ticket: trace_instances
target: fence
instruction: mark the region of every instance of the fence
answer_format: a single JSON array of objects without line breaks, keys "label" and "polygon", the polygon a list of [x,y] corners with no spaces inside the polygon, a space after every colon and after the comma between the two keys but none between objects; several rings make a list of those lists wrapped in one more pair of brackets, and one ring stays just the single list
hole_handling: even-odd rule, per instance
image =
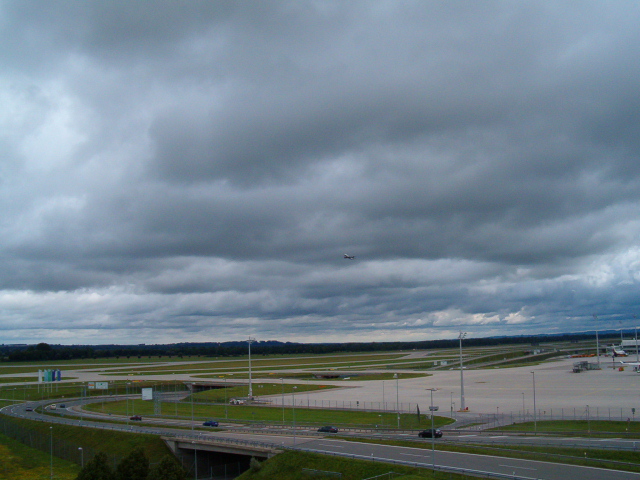
[{"label": "fence", "polygon": [[[6,417],[0,415],[0,433],[27,446],[80,465],[87,462],[93,458],[98,451],[91,447],[77,444],[64,439],[54,437],[55,424],[49,425],[49,435],[43,434],[41,430],[27,428],[23,425],[18,425]],[[109,463],[115,468],[122,458],[114,455],[108,455]]]}]

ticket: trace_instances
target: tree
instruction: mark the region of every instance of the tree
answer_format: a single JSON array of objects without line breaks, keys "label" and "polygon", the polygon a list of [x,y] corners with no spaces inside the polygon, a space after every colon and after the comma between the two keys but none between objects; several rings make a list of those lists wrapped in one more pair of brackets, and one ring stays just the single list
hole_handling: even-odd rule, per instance
[{"label": "tree", "polygon": [[176,462],[172,456],[166,454],[158,464],[151,468],[147,480],[187,480],[186,471]]},{"label": "tree", "polygon": [[108,463],[108,458],[106,454],[102,452],[98,452],[89,462],[87,462],[76,478],[76,480],[114,480],[114,473]]},{"label": "tree", "polygon": [[137,447],[132,450],[128,456],[121,460],[116,469],[115,476],[115,480],[146,480],[149,473],[149,461],[144,452],[143,447]]}]

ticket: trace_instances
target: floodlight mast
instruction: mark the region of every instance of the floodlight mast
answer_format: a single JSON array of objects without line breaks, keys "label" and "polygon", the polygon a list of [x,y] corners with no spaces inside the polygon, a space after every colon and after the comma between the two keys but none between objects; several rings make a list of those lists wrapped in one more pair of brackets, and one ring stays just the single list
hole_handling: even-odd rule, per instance
[{"label": "floodlight mast", "polygon": [[251,344],[256,341],[254,338],[250,337],[246,340],[248,344],[248,350],[249,372],[249,381],[248,394],[248,398],[251,399],[253,398],[252,391],[252,380],[251,359]]},{"label": "floodlight mast", "polygon": [[466,337],[467,333],[461,331],[459,335],[459,356],[460,368],[461,390],[461,395],[460,410],[463,411],[465,410],[464,381],[463,376],[463,368],[462,345],[462,339]]}]

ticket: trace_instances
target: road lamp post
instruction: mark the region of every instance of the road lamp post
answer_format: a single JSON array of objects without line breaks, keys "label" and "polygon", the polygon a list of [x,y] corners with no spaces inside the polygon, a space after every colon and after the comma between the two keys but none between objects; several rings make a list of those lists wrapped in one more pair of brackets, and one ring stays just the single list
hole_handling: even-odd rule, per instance
[{"label": "road lamp post", "polygon": [[394,377],[396,380],[396,394],[397,392],[396,399],[397,420],[397,427],[399,430],[400,426],[400,417],[399,396],[399,375],[395,372]]},{"label": "road lamp post", "polygon": [[78,449],[81,455],[81,468],[85,467],[84,466],[83,452],[83,448],[82,447],[78,447]]},{"label": "road lamp post", "polygon": [[252,391],[252,380],[251,359],[251,344],[256,340],[250,337],[247,341],[248,345],[248,350],[249,372],[249,384],[248,397],[250,400],[253,398]]},{"label": "road lamp post", "polygon": [[197,480],[198,478],[198,470],[197,453],[197,449],[195,445],[195,441],[192,441],[192,443],[194,451],[194,461],[195,479]]},{"label": "road lamp post", "polygon": [[461,395],[460,410],[463,411],[465,410],[464,381],[463,374],[463,367],[462,344],[462,339],[466,337],[467,333],[465,332],[460,332],[459,337],[459,355],[460,371],[461,391]]},{"label": "road lamp post", "polygon": [[535,372],[533,370],[531,373],[532,374],[533,384],[533,399],[534,419],[534,431],[537,435],[537,426],[536,395]]},{"label": "road lamp post", "polygon": [[54,427],[50,426],[50,478],[53,479],[53,428]]},{"label": "road lamp post", "polygon": [[293,386],[293,407],[292,412],[293,420],[293,427],[294,443],[294,447],[296,444],[296,436],[295,417],[295,392],[297,388],[297,386]]},{"label": "road lamp post", "polygon": [[282,419],[283,427],[284,429],[285,421],[285,409],[284,392],[285,394],[284,387],[284,378],[281,378],[282,388]]},{"label": "road lamp post", "polygon": [[435,470],[435,436],[434,417],[434,413],[438,410],[438,406],[433,406],[433,392],[437,391],[437,388],[429,388],[428,391],[430,391],[430,402],[431,424],[431,428],[432,450],[432,470]]}]

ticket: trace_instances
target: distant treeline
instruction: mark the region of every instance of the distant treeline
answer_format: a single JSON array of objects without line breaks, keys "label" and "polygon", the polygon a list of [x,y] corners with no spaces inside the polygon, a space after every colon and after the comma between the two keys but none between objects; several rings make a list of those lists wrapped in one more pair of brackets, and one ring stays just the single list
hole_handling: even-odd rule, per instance
[{"label": "distant treeline", "polygon": [[[247,355],[248,351],[247,342],[242,341],[219,343],[184,343],[160,345],[88,345],[74,346],[52,345],[47,344],[0,346],[0,357],[4,362],[31,361],[43,361],[104,358],[183,357],[190,356],[213,357],[230,357]],[[255,341],[251,347],[252,355],[294,354],[317,354],[371,352],[457,348],[460,342],[456,338],[448,340],[431,340],[415,342],[328,343],[298,343],[271,341]],[[464,347],[494,346],[510,344],[519,344],[536,346],[543,342],[567,342],[593,339],[594,334],[582,333],[575,334],[504,337],[466,338],[463,342]],[[600,333],[600,339],[618,338],[616,332]]]}]

